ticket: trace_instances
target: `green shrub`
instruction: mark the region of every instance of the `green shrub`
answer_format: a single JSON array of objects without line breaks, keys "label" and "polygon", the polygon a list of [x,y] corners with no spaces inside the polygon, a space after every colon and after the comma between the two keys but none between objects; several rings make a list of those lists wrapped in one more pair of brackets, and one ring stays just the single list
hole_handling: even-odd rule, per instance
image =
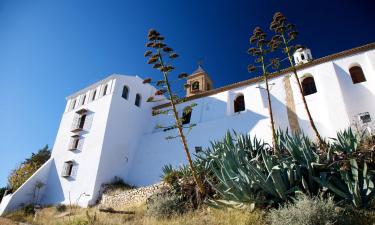
[{"label": "green shrub", "polygon": [[35,213],[34,206],[33,204],[29,204],[27,205],[22,208],[25,214],[28,215],[33,215]]},{"label": "green shrub", "polygon": [[346,207],[343,211],[342,216],[339,220],[337,224],[344,225],[373,225],[375,220],[375,211],[371,210],[357,209],[353,207]]},{"label": "green shrub", "polygon": [[204,151],[198,157],[198,161],[205,170],[206,178],[217,194],[218,198],[211,200],[212,205],[219,207],[223,205],[238,207],[256,204],[269,205],[286,202],[294,198],[296,194],[301,192],[313,197],[324,191],[332,194],[338,200],[344,200],[359,208],[368,207],[369,203],[375,199],[375,174],[373,165],[367,166],[367,162],[372,163],[372,154],[368,154],[364,148],[366,144],[359,146],[362,136],[355,134],[349,129],[338,134],[329,147],[329,152],[320,151],[319,147],[306,136],[299,133],[291,134],[281,131],[277,132],[277,142],[281,154],[273,154],[269,145],[247,135],[242,135],[227,133],[223,140],[212,142],[211,147]]},{"label": "green shrub", "polygon": [[302,176],[303,171],[309,170],[302,170],[303,163],[312,161],[305,160],[304,156],[309,150],[303,152],[297,147],[295,155],[301,158],[300,162],[297,160],[292,160],[290,156],[284,158],[271,154],[267,145],[255,138],[251,139],[249,135],[242,135],[232,134],[228,132],[223,140],[219,142],[214,142],[210,148],[203,152],[200,159],[206,162],[206,166],[213,174],[213,179],[219,181],[211,183],[221,199],[217,201],[212,202],[214,206],[226,205],[243,208],[254,203],[261,204],[272,204],[286,201],[298,191],[302,191],[306,189],[307,183]]},{"label": "green shrub", "polygon": [[271,210],[268,216],[271,225],[327,225],[334,224],[339,220],[340,214],[336,208],[334,203],[331,198],[327,199],[316,198],[309,198],[304,196],[299,198],[293,203],[288,203],[278,209]]},{"label": "green shrub", "polygon": [[122,178],[115,176],[110,183],[107,184],[109,190],[116,190],[118,189],[123,190],[134,189],[135,187],[135,186],[130,185],[124,182]]},{"label": "green shrub", "polygon": [[65,212],[67,208],[67,206],[63,204],[57,204],[55,207],[56,211],[60,213]]},{"label": "green shrub", "polygon": [[316,178],[316,181],[320,183],[322,186],[327,188],[339,198],[343,199],[352,203],[355,207],[359,208],[364,207],[368,207],[374,199],[375,194],[374,181],[374,175],[373,171],[368,171],[367,164],[364,162],[362,168],[358,166],[356,159],[349,159],[348,162],[344,162],[340,168],[332,172],[328,175],[325,173],[321,173],[320,179]]},{"label": "green shrub", "polygon": [[187,205],[179,195],[167,192],[163,193],[161,193],[155,194],[148,199],[147,202],[147,209],[146,214],[153,217],[162,218],[167,218],[173,216],[171,215],[181,214],[187,211],[188,209]]},{"label": "green shrub", "polygon": [[7,188],[6,187],[2,187],[1,189],[0,187],[0,203],[4,195],[7,190]]},{"label": "green shrub", "polygon": [[15,191],[30,177],[49,159],[51,154],[51,149],[50,151],[47,144],[45,147],[41,149],[36,153],[32,153],[31,157],[26,159],[21,163],[17,166],[17,168],[12,171],[11,172],[8,177],[8,185],[11,191]]}]

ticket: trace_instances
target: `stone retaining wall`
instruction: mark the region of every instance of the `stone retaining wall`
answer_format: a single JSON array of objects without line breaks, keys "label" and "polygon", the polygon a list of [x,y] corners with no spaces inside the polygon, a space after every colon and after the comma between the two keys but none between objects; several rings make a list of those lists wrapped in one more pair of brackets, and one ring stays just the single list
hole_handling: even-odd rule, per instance
[{"label": "stone retaining wall", "polygon": [[120,209],[127,206],[135,205],[139,205],[145,203],[148,198],[153,194],[159,192],[163,189],[167,188],[167,185],[162,182],[149,186],[132,189],[124,190],[115,189],[117,190],[112,190],[108,187],[104,189],[103,193],[99,202],[99,206],[104,207],[110,207],[114,209]]}]

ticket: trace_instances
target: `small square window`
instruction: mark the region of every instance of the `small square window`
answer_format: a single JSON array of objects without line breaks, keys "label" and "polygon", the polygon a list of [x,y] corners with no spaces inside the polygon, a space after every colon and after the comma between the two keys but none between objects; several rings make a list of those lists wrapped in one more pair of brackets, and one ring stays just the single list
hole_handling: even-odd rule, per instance
[{"label": "small square window", "polygon": [[67,161],[63,163],[65,164],[64,165],[63,170],[61,175],[63,176],[61,177],[70,177],[72,175],[73,167],[74,166],[73,161]]},{"label": "small square window", "polygon": [[359,115],[359,118],[360,120],[363,124],[371,122],[371,117],[369,113],[367,112],[365,113],[363,113]]},{"label": "small square window", "polygon": [[69,146],[69,150],[73,151],[78,150],[80,149],[82,140],[79,135],[75,135],[71,137],[71,140]]}]

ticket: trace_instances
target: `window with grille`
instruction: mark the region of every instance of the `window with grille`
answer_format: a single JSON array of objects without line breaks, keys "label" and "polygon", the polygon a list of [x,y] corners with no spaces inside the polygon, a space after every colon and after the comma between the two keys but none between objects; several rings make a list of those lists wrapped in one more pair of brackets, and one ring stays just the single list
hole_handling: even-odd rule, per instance
[{"label": "window with grille", "polygon": [[77,150],[81,150],[82,149],[83,139],[84,138],[82,138],[78,135],[74,135],[73,137],[72,135],[69,146],[69,150],[73,151]]},{"label": "window with grille", "polygon": [[367,112],[365,113],[363,113],[359,114],[359,118],[362,124],[365,124],[371,122],[371,117],[369,113]]},{"label": "window with grille", "polygon": [[71,131],[73,132],[77,132],[83,130],[84,128],[87,115],[87,109],[81,109],[77,111],[75,116],[73,120],[73,123]]},{"label": "window with grille", "polygon": [[70,177],[72,174],[74,164],[73,161],[67,161],[65,162],[64,163],[62,172],[62,176],[65,177]]}]

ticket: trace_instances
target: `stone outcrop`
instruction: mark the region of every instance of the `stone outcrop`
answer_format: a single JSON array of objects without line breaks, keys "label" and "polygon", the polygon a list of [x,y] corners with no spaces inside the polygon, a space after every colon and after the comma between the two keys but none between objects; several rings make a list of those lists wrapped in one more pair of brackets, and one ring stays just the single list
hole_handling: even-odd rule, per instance
[{"label": "stone outcrop", "polygon": [[109,207],[115,209],[119,209],[128,206],[140,205],[146,202],[149,197],[155,193],[161,192],[163,189],[167,189],[169,187],[165,183],[162,182],[149,186],[125,190],[115,189],[114,190],[109,187],[104,187],[103,193],[99,202],[99,207]]}]

